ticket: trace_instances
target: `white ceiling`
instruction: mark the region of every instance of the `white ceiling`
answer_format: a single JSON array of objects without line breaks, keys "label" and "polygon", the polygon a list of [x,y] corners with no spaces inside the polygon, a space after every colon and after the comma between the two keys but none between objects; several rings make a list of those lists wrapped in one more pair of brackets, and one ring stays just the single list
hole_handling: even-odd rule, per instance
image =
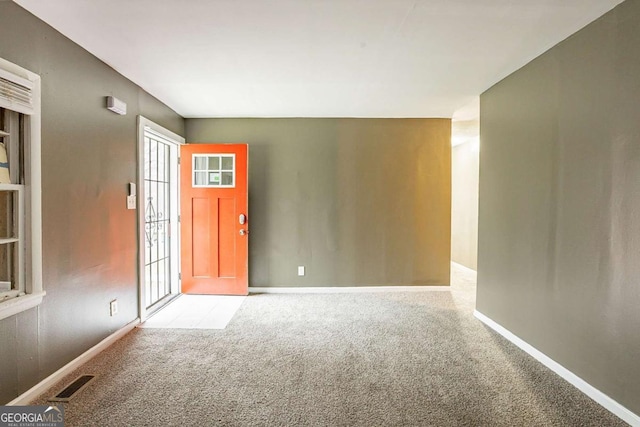
[{"label": "white ceiling", "polygon": [[449,117],[495,83],[618,4],[622,0],[101,0],[14,0],[168,105],[184,117]]}]

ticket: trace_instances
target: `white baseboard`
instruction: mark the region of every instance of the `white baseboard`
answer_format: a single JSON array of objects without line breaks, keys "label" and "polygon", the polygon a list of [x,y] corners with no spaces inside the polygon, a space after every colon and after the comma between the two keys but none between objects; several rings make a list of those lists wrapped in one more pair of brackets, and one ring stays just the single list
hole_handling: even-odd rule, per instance
[{"label": "white baseboard", "polygon": [[615,415],[632,426],[636,427],[640,427],[640,416],[634,413],[610,397],[588,383],[523,340],[502,326],[476,310],[473,315],[479,320],[533,357],[595,401]]},{"label": "white baseboard", "polygon": [[307,294],[348,293],[367,293],[400,292],[417,292],[440,291],[451,291],[451,286],[363,286],[359,287],[249,287],[249,293],[293,294],[298,294],[302,293]]},{"label": "white baseboard", "polygon": [[7,404],[8,406],[21,405],[29,405],[35,399],[73,371],[97,355],[133,329],[141,322],[139,318],[129,323],[74,359],[40,382]]},{"label": "white baseboard", "polygon": [[451,261],[452,266],[456,267],[468,273],[477,274],[477,271],[473,269],[462,264],[458,263],[454,261]]}]

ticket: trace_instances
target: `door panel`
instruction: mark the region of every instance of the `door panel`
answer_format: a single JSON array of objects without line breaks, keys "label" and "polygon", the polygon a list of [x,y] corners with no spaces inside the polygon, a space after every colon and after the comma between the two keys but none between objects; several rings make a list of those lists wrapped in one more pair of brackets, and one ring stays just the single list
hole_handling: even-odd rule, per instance
[{"label": "door panel", "polygon": [[234,199],[222,198],[218,200],[218,219],[219,217],[218,231],[219,235],[218,240],[219,244],[218,249],[219,256],[218,273],[219,277],[234,277],[236,269],[235,265],[236,257],[233,255],[236,253],[235,248],[236,235],[243,237],[236,233],[235,227],[228,227],[224,224],[231,224],[235,225],[237,220],[236,209],[236,204]]},{"label": "door panel", "polygon": [[182,289],[184,293],[203,294],[248,295],[248,221],[241,225],[239,219],[241,214],[248,215],[248,183],[247,174],[248,146],[244,144],[188,144],[181,147],[182,168],[181,173],[181,232],[183,252],[182,257]]},{"label": "door panel", "polygon": [[[209,219],[211,216],[215,217],[215,213],[211,214],[210,204],[210,200],[205,198],[195,198],[191,201],[193,207],[191,221],[192,225],[197,224],[198,228],[196,233],[192,233],[193,236],[191,248],[193,258],[192,267],[192,273],[193,277],[211,277],[211,240],[215,241],[216,236],[212,234]],[[186,223],[190,219],[184,215]]]}]

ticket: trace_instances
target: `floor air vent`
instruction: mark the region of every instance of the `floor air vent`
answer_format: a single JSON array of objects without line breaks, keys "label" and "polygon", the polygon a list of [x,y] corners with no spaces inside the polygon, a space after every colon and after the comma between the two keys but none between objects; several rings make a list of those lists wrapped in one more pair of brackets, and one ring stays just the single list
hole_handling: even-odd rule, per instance
[{"label": "floor air vent", "polygon": [[68,402],[74,397],[94,379],[96,375],[82,375],[75,380],[55,396],[50,398],[49,401],[64,402]]}]

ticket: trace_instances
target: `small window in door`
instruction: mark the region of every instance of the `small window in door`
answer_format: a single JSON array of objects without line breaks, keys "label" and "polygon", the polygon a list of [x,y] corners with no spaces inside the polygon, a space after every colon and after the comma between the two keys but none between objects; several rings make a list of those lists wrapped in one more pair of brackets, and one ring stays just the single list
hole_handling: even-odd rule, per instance
[{"label": "small window in door", "polygon": [[193,179],[192,186],[195,188],[235,188],[235,154],[193,154]]}]

